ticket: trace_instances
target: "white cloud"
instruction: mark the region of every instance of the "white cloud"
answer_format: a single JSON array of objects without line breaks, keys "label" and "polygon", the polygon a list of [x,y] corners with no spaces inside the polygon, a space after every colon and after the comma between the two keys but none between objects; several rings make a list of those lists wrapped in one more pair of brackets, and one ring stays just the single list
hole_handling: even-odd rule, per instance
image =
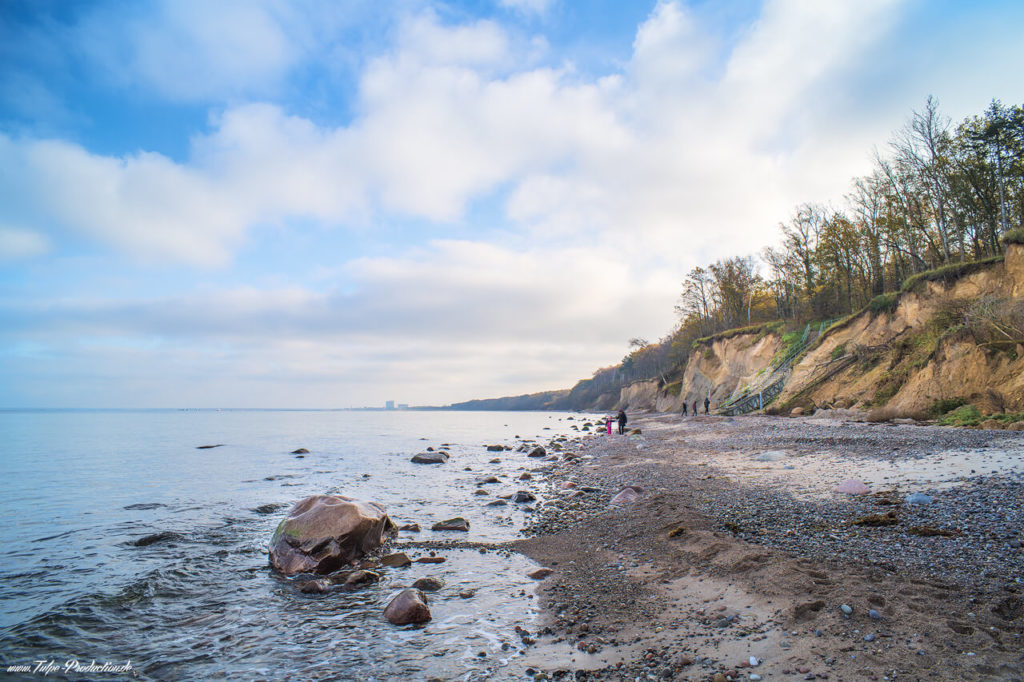
[{"label": "white cloud", "polygon": [[[509,188],[508,216],[537,235],[629,234],[638,249],[666,253],[683,233],[694,248],[720,252],[721,235],[750,239],[806,198],[800,168],[787,164],[784,154],[795,147],[776,141],[828,73],[849,63],[885,31],[891,3],[876,0],[865,7],[768,2],[758,23],[733,50],[717,81],[711,78],[717,45],[679,2],[661,2],[637,31],[633,59],[622,74],[589,83],[568,68],[520,67],[518,61],[531,47],[517,43],[492,21],[446,26],[429,11],[400,23],[395,51],[369,62],[360,82],[357,118],[347,127],[322,127],[268,104],[239,105],[214,118],[212,133],[195,138],[188,163],[177,163],[157,154],[141,153],[121,158],[102,157],[66,142],[0,141],[29,165],[28,196],[38,197],[40,215],[139,255],[203,264],[224,263],[252,225],[306,218],[338,224],[366,224],[377,214],[395,213],[442,222],[459,220],[469,203],[502,188]],[[224,5],[213,25],[235,22],[269,31],[268,6]],[[836,150],[827,138],[814,141],[800,162],[810,167]],[[833,173],[824,191],[841,191],[851,174]],[[271,39],[268,59],[283,66],[289,62]],[[161,11],[185,14],[208,11],[188,4]],[[192,27],[193,20],[179,17],[171,26]],[[233,73],[234,58],[220,61]],[[254,73],[271,68],[257,63]]]},{"label": "white cloud", "polygon": [[[674,298],[672,277],[633,269],[612,251],[598,246],[553,250],[515,250],[477,242],[444,241],[390,257],[357,259],[344,267],[353,286],[347,293],[327,293],[296,287],[273,289],[242,287],[226,290],[205,288],[163,298],[72,298],[27,302],[6,301],[0,307],[8,338],[29,338],[46,346],[45,361],[77,374],[91,357],[93,376],[123,376],[127,384],[155,374],[153,367],[176,367],[170,394],[191,395],[191,381],[212,387],[200,404],[266,404],[266,396],[249,388],[262,383],[280,385],[274,400],[287,395],[292,404],[362,404],[382,401],[399,386],[404,399],[421,403],[451,402],[504,392],[522,392],[569,386],[578,378],[624,356],[629,335],[659,336]],[[39,352],[25,355],[20,364],[40,362]],[[123,351],[125,361],[118,366],[112,358]]]},{"label": "white cloud", "polygon": [[45,236],[34,231],[10,226],[0,225],[0,262],[21,260],[36,257],[47,253],[50,249],[50,242]]}]

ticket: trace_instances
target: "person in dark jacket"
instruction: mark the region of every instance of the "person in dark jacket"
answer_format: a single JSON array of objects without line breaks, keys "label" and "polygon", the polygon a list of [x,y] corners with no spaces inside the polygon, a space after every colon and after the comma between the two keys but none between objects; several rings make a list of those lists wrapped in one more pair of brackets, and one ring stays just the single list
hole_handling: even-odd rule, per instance
[{"label": "person in dark jacket", "polygon": [[682,416],[685,416],[684,417],[688,415],[688,404],[684,399],[684,401],[682,405]]},{"label": "person in dark jacket", "polygon": [[627,422],[627,418],[626,414],[624,410],[620,410],[617,417],[618,423],[618,434],[623,435],[625,431],[625,426]]},{"label": "person in dark jacket", "polygon": [[704,402],[705,414],[709,414],[709,411],[710,401],[709,397],[705,397],[705,398]]},{"label": "person in dark jacket", "polygon": [[698,401],[695,399],[692,406],[692,412],[693,416],[697,416],[698,414]]}]

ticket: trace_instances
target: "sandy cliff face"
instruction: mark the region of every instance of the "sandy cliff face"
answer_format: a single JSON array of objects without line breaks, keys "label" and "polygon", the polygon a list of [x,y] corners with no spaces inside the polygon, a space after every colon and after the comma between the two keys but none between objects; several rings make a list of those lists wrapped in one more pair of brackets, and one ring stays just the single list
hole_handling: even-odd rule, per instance
[{"label": "sandy cliff face", "polygon": [[[827,333],[794,367],[785,388],[773,405],[787,408],[832,406],[870,408],[885,405],[897,412],[922,413],[938,400],[962,398],[977,406],[983,413],[1024,411],[1024,343],[982,344],[963,324],[963,311],[980,300],[1024,301],[1024,246],[1010,244],[1004,260],[951,282],[925,282],[914,291],[901,294],[891,312],[863,312]],[[702,401],[709,394],[714,407],[721,404],[738,388],[755,381],[761,372],[770,371],[769,365],[782,343],[778,334],[740,334],[703,344],[692,352],[680,386],[661,387],[657,381],[639,382],[622,389],[617,406],[632,410],[680,411],[682,402]]]},{"label": "sandy cliff face", "polygon": [[781,341],[779,335],[750,333],[737,335],[727,339],[718,339],[697,347],[691,355],[680,386],[664,389],[657,381],[637,382],[622,389],[618,406],[628,410],[645,410],[665,412],[681,411],[684,399],[690,405],[697,399],[702,411],[705,396],[710,396],[713,408],[723,402],[738,387],[754,380],[760,372],[765,371],[780,346]]},{"label": "sandy cliff face", "polygon": [[982,346],[969,331],[957,332],[964,308],[982,299],[1003,300],[1024,298],[1024,246],[1008,245],[1005,261],[964,277],[949,285],[939,282],[928,282],[917,292],[902,293],[893,312],[863,313],[841,328],[829,334],[799,362],[776,404],[812,406],[830,405],[867,407],[886,405],[899,412],[924,412],[938,399],[964,398],[977,405],[983,412],[1024,411],[1024,348]]}]

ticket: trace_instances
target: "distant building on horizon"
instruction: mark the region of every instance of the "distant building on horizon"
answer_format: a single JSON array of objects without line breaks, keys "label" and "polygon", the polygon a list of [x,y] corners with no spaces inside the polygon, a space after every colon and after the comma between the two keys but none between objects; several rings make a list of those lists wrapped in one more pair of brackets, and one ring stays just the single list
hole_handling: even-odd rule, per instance
[{"label": "distant building on horizon", "polygon": [[393,400],[388,400],[385,404],[385,409],[388,410],[394,410],[395,408],[395,401]]},{"label": "distant building on horizon", "polygon": [[409,405],[407,404],[399,404],[398,407],[398,409],[404,410],[409,409]]}]

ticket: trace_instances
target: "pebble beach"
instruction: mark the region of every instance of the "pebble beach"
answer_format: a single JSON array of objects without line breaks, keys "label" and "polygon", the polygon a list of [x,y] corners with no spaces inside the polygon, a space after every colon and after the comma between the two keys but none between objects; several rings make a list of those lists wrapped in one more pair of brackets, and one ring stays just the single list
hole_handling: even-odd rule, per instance
[{"label": "pebble beach", "polygon": [[[560,445],[580,456],[539,463],[531,489],[539,498],[533,521],[513,547],[552,571],[540,584],[541,623],[522,662],[522,674],[538,679],[652,680],[865,679],[888,680],[1024,680],[1024,437],[1018,432],[953,429],[920,424],[869,424],[838,414],[802,418],[653,415],[631,418],[628,436],[589,435]],[[864,488],[860,495],[837,492],[852,481]]]}]

